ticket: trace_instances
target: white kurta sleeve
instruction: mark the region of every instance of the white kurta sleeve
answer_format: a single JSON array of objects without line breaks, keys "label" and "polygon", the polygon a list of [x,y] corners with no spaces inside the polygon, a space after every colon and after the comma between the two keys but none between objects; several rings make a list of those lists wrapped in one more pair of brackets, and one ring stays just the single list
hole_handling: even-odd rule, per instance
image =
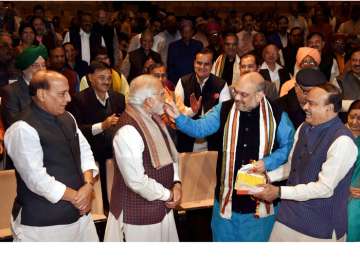
[{"label": "white kurta sleeve", "polygon": [[96,165],[92,150],[88,142],[84,136],[79,128],[77,128],[77,132],[79,137],[81,165],[81,168],[83,172],[90,170],[92,170],[93,174],[94,178],[99,172],[97,165]]},{"label": "white kurta sleeve", "polygon": [[220,93],[219,100],[219,102],[223,102],[227,101],[231,99],[231,96],[229,88],[227,84],[226,82],[223,88]]},{"label": "white kurta sleeve", "polygon": [[43,162],[43,151],[40,142],[39,136],[36,130],[25,122],[23,121],[17,121],[5,132],[5,146],[12,160],[17,171],[26,185],[32,192],[45,198],[52,203],[57,203],[63,196],[67,186],[58,181],[52,176],[48,174]]},{"label": "white kurta sleeve", "polygon": [[76,120],[73,115],[69,112],[67,112],[73,119],[75,123],[77,132],[79,139],[80,154],[81,162],[81,170],[84,172],[90,170],[94,171],[93,172],[93,177],[95,177],[99,172],[97,165],[96,165],[92,150],[87,140],[79,128],[77,124]]},{"label": "white kurta sleeve", "polygon": [[184,90],[182,84],[181,79],[179,79],[175,88],[175,90],[174,92],[176,105],[180,112],[185,115],[191,117],[193,117],[196,113],[193,112],[192,109],[184,104]]},{"label": "white kurta sleeve", "polygon": [[268,173],[267,174],[270,180],[270,182],[273,182],[282,181],[288,178],[290,172],[291,166],[291,162],[293,154],[294,149],[296,145],[298,138],[299,131],[302,126],[301,124],[294,135],[294,142],[291,150],[288,157],[288,161],[282,165]]},{"label": "white kurta sleeve", "polygon": [[166,201],[170,198],[170,191],[161,184],[146,175],[143,164],[143,159],[144,143],[140,134],[133,126],[125,125],[116,132],[113,143],[115,159],[126,184],[130,189],[144,198],[149,201],[159,200]]},{"label": "white kurta sleeve", "polygon": [[98,122],[98,123],[93,124],[91,128],[92,130],[92,135],[95,136],[103,132],[102,126],[102,122]]},{"label": "white kurta sleeve", "polygon": [[346,175],[355,162],[357,157],[358,150],[355,144],[351,138],[347,136],[341,136],[335,140],[330,147],[327,153],[327,159],[322,165],[321,170],[319,173],[317,181],[306,184],[301,184],[294,186],[281,186],[281,199],[284,199],[300,201],[306,201],[312,199],[323,198],[327,198],[332,196],[335,188],[338,184]]}]

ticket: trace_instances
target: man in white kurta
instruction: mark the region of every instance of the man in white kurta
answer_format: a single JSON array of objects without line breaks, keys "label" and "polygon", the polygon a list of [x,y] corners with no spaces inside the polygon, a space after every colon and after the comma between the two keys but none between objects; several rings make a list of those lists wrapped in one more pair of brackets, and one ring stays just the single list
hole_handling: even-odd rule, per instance
[{"label": "man in white kurta", "polygon": [[11,225],[14,241],[98,241],[98,236],[90,213],[93,185],[93,178],[98,172],[90,146],[76,124],[75,120],[65,109],[66,104],[70,101],[69,88],[67,79],[59,73],[51,71],[37,71],[30,82],[30,91],[33,96],[32,103],[20,116],[19,120],[9,127],[5,135],[5,145],[16,169],[17,177],[17,197],[14,204]]},{"label": "man in white kurta", "polygon": [[[177,233],[172,209],[179,203],[181,196],[181,185],[178,173],[177,152],[164,125],[160,123],[159,115],[163,113],[164,91],[160,81],[155,77],[147,75],[142,75],[132,81],[130,88],[129,103],[124,113],[120,118],[122,124],[114,135],[113,144],[117,170],[120,174],[119,183],[115,181],[113,185],[110,209],[104,241],[178,241]],[[153,174],[165,172],[158,181]],[[121,211],[117,210],[119,202],[121,202]],[[170,175],[171,180],[162,178]],[[155,213],[159,211],[164,213],[159,215]],[[151,165],[149,161],[149,151],[151,158]],[[161,219],[150,217],[156,215]],[[144,127],[138,124],[144,122]],[[123,122],[128,119],[132,122]],[[165,174],[172,171],[173,174]]]},{"label": "man in white kurta", "polygon": [[338,117],[338,113],[341,108],[341,93],[334,85],[326,84],[312,88],[307,94],[306,103],[303,108],[306,114],[306,120],[298,129],[295,135],[295,142],[287,163],[268,174],[269,182],[273,182],[288,179],[286,186],[277,187],[270,184],[265,185],[263,191],[254,196],[269,202],[277,198],[282,200],[278,215],[270,237],[270,241],[286,241],[290,242],[301,241],[305,242],[316,241],[345,241],[347,228],[347,205],[352,169],[357,157],[358,151],[351,134]]}]

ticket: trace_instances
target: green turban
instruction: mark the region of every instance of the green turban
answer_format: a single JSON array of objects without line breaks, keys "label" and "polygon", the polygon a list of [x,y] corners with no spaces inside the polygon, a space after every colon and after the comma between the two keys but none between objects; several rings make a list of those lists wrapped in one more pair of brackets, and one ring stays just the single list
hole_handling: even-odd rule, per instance
[{"label": "green turban", "polygon": [[16,63],[15,61],[16,68],[21,69],[19,70],[24,70],[26,69],[35,62],[38,57],[41,56],[45,59],[47,59],[48,55],[46,47],[42,45],[34,46],[34,45],[27,48],[21,53],[16,57]]}]

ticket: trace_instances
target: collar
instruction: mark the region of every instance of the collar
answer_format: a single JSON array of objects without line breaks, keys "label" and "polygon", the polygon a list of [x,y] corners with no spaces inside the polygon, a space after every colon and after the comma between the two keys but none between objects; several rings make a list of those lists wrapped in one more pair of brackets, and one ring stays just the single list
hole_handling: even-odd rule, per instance
[{"label": "collar", "polygon": [[355,72],[351,71],[352,75],[359,80],[360,80],[360,73],[359,75],[354,73]]},{"label": "collar", "polygon": [[271,72],[278,72],[278,70],[282,68],[278,63],[275,63],[275,70],[273,71],[271,70],[265,61],[264,61],[261,66],[260,69],[266,69],[270,71]]},{"label": "collar", "polygon": [[26,79],[25,78],[24,76],[22,77],[25,83],[29,86],[30,85],[30,81],[29,81]]},{"label": "collar", "polygon": [[95,95],[97,99],[99,102],[100,103],[104,106],[106,106],[106,102],[109,97],[109,95],[107,91],[105,95],[105,100],[102,100],[97,94],[95,90],[94,91]]},{"label": "collar", "polygon": [[82,35],[90,36],[90,33],[86,33],[86,32],[81,29],[83,28],[80,28],[80,30],[79,34]]},{"label": "collar", "polygon": [[197,81],[201,88],[202,87],[203,87],[205,83],[206,83],[210,76],[209,74],[209,77],[205,78],[202,82],[200,82],[196,74],[195,73],[196,79]]},{"label": "collar", "polygon": [[[249,116],[258,117],[260,113],[260,103],[258,106],[248,112],[244,111],[240,111],[240,113],[247,115],[244,117]],[[234,103],[235,105],[235,102]]]},{"label": "collar", "polygon": [[55,116],[44,110],[33,101],[31,103],[31,109],[39,115],[44,118],[51,121],[56,121],[57,117],[58,116]]},{"label": "collar", "polygon": [[308,126],[308,131],[321,131],[331,126],[338,121],[339,117],[337,116],[334,117],[334,118],[324,123],[314,126],[310,125],[311,124],[306,123]]}]

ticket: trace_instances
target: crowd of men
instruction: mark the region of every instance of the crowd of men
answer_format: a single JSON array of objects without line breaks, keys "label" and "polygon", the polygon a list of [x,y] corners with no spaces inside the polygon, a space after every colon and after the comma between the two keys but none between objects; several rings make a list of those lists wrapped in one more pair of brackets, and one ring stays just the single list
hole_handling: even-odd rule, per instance
[{"label": "crowd of men", "polygon": [[[182,190],[178,167],[178,152],[217,151],[215,201],[210,213],[205,213],[211,221],[203,227],[192,223],[193,229],[211,233],[210,237],[215,241],[345,241],[347,232],[347,202],[352,173],[357,159],[358,148],[350,131],[344,124],[339,114],[354,100],[360,99],[360,4],[340,3],[336,14],[324,1],[307,8],[295,2],[290,4],[288,13],[255,13],[230,10],[225,18],[214,10],[208,11],[197,17],[180,17],[159,9],[153,12],[143,10],[136,12],[123,10],[113,13],[101,8],[95,14],[79,11],[65,30],[58,15],[49,19],[42,5],[36,5],[29,17],[18,17],[13,4],[0,3],[0,91],[1,99],[0,154],[7,155],[5,169],[16,169],[17,193],[11,223],[14,241],[99,241],[90,212],[94,181],[100,178],[105,212],[108,217],[104,241],[179,241],[177,229],[181,224],[174,210],[181,200]],[[252,195],[238,195],[234,185],[238,170],[248,163],[253,163],[253,172],[266,175],[267,181],[262,191]],[[107,188],[107,163],[113,159],[115,173],[110,198]]]}]

